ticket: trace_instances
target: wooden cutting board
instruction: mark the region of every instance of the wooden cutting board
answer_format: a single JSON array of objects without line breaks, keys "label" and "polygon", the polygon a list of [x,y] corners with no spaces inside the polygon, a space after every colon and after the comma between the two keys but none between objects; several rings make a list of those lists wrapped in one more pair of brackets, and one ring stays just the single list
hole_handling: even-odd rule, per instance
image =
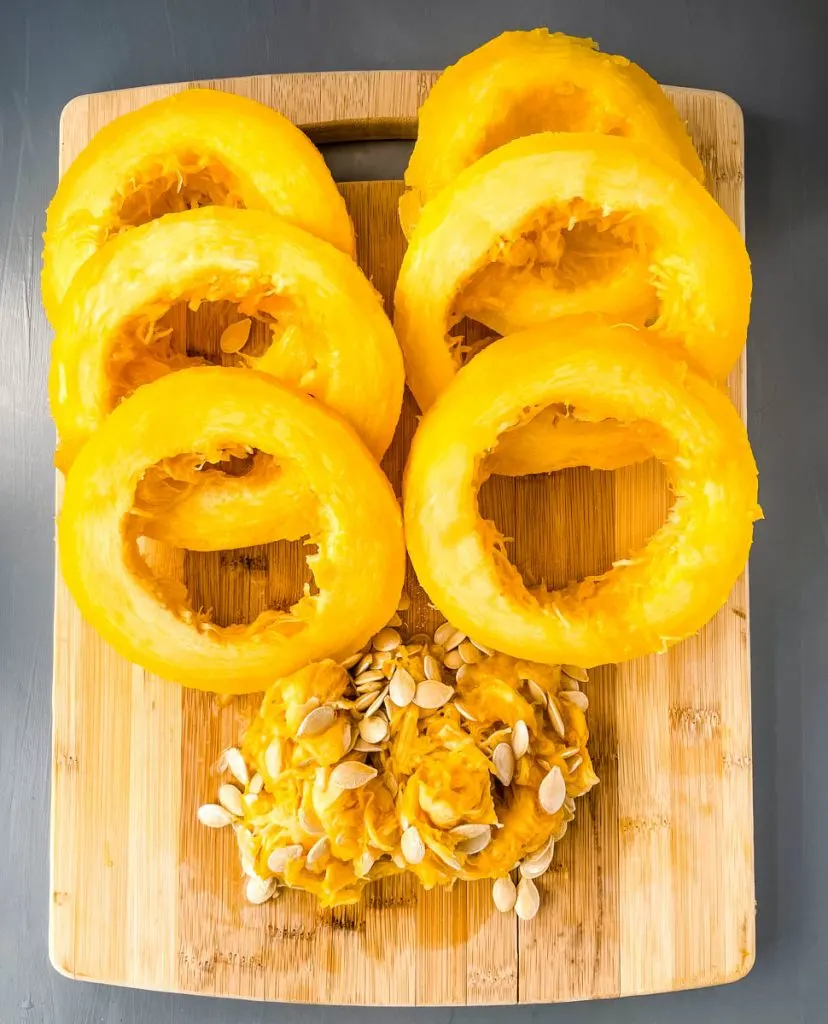
[{"label": "wooden cutting board", "polygon": [[[493,911],[488,882],[425,893],[410,880],[394,879],[375,886],[360,906],[321,913],[310,896],[290,892],[261,908],[245,904],[233,835],[197,826],[195,808],[214,797],[217,781],[211,767],[222,748],[238,740],[257,698],[225,702],[169,684],[122,660],[83,622],[58,573],[56,584],[50,950],[55,968],[72,977],[154,989],[260,999],[363,1004],[472,1004],[571,1000],[672,990],[736,980],[749,971],[754,959],[754,897],[747,587],[740,579],[727,605],[700,634],[664,655],[596,671],[589,685],[592,756],[602,783],[578,804],[577,818],[557,850],[554,869],[541,880],[542,910],[530,924]],[[483,498],[484,508],[514,540],[513,557],[526,574],[556,583],[603,570],[650,534],[664,517],[667,499],[659,467],[647,464],[612,474],[580,470],[516,481],[496,479]],[[200,83],[254,97],[281,110],[318,140],[413,137],[418,107],[436,76],[433,72],[370,72],[267,76]],[[283,543],[246,551],[198,555],[156,549],[152,558],[187,581],[197,604],[213,607],[220,622],[232,621],[295,594],[304,572],[299,547]],[[688,121],[717,199],[740,228],[743,223],[743,135],[740,108],[722,94],[670,88],[669,93]],[[360,263],[391,307],[392,288],[405,244],[395,218],[400,181],[342,185],[357,228]],[[67,105],[61,122],[61,171],[109,119],[188,85],[150,87],[81,97]],[[396,488],[416,420],[410,395],[394,443],[383,464]],[[178,313],[177,325],[216,353],[221,310],[199,320]],[[422,593],[410,578],[413,630],[435,623]],[[731,396],[744,415],[745,371],[742,363],[730,379]]]}]

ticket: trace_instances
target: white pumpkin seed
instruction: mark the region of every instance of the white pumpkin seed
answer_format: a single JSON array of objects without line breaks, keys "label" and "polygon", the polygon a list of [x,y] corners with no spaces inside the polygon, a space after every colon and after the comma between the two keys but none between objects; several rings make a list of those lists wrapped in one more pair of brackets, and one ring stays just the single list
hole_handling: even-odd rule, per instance
[{"label": "white pumpkin seed", "polygon": [[377,769],[357,761],[342,761],[331,771],[330,782],[339,789],[348,790],[358,789],[369,782],[377,776]]},{"label": "white pumpkin seed", "polygon": [[467,720],[472,722],[476,722],[478,720],[459,702],[455,701],[454,706],[460,715]]},{"label": "white pumpkin seed", "polygon": [[466,675],[470,667],[471,666],[465,663],[460,665],[455,674],[455,682],[460,683]]},{"label": "white pumpkin seed", "polygon": [[384,674],[381,670],[373,668],[360,674],[355,680],[355,684],[361,691],[366,685],[377,683],[381,683],[385,678]]},{"label": "white pumpkin seed", "polygon": [[546,706],[547,699],[546,691],[534,680],[529,677],[526,681],[526,685],[532,699],[532,702]]},{"label": "white pumpkin seed", "polygon": [[275,874],[283,874],[288,863],[299,858],[303,855],[304,851],[303,847],[299,844],[293,844],[287,846],[274,849],[269,856],[267,862],[268,869]]},{"label": "white pumpkin seed", "polygon": [[569,747],[561,751],[560,755],[563,759],[567,759],[571,758],[576,755],[580,753],[580,749],[577,745],[572,747]]},{"label": "white pumpkin seed", "polygon": [[377,695],[381,690],[383,688],[381,688],[376,690],[372,689],[365,693],[360,695],[354,703],[354,710],[359,711],[364,711],[374,703]]},{"label": "white pumpkin seed", "polygon": [[324,833],[324,829],[315,811],[311,808],[300,807],[298,814],[298,821],[300,826],[305,833],[309,835],[319,835]]},{"label": "white pumpkin seed", "polygon": [[221,805],[234,816],[239,817],[243,817],[244,809],[243,811],[242,795],[239,789],[233,784],[228,783],[219,787],[218,794],[218,800]]},{"label": "white pumpkin seed", "polygon": [[469,638],[470,642],[482,653],[487,656],[492,656],[493,650],[470,637]]},{"label": "white pumpkin seed", "polygon": [[260,773],[256,772],[251,778],[248,789],[248,795],[257,796],[261,793],[264,785],[264,779]]},{"label": "white pumpkin seed", "polygon": [[234,824],[233,828],[236,838],[239,851],[241,864],[243,872],[247,877],[252,877],[256,874],[255,870],[256,844],[251,834],[246,828],[239,824]]},{"label": "white pumpkin seed", "polygon": [[452,634],[447,637],[443,644],[445,651],[450,652],[458,648],[466,639],[466,634],[460,630],[455,630]]},{"label": "white pumpkin seed", "polygon": [[410,607],[411,601],[410,597],[407,593],[403,592],[400,596],[397,606],[397,612],[406,612]]},{"label": "white pumpkin seed", "polygon": [[423,660],[424,673],[427,679],[439,681],[442,681],[442,674],[440,664],[436,658],[429,654],[426,654]]},{"label": "white pumpkin seed", "polygon": [[527,921],[534,918],[538,912],[540,904],[540,894],[534,882],[528,878],[521,878],[517,888],[517,893],[514,910],[517,915],[521,920]]},{"label": "white pumpkin seed", "polygon": [[426,851],[425,846],[416,826],[412,825],[404,830],[401,839],[401,851],[407,863],[412,864],[419,864],[424,859]]},{"label": "white pumpkin seed", "polygon": [[296,734],[297,738],[311,738],[320,735],[328,730],[334,723],[336,719],[336,711],[328,705],[322,705],[308,713],[298,727]]},{"label": "white pumpkin seed", "polygon": [[556,700],[554,696],[549,695],[547,702],[547,710],[550,721],[554,730],[561,739],[565,739],[566,729],[565,724]]},{"label": "white pumpkin seed", "polygon": [[527,753],[529,746],[529,733],[527,724],[522,720],[518,720],[515,724],[511,740],[512,747],[515,758],[518,759]]},{"label": "white pumpkin seed", "polygon": [[354,675],[358,677],[372,666],[373,655],[371,653],[367,653],[360,660],[355,669]]},{"label": "white pumpkin seed", "polygon": [[534,879],[544,874],[548,869],[551,864],[553,857],[555,844],[554,839],[549,839],[538,851],[524,858],[520,866],[520,873],[522,877]]},{"label": "white pumpkin seed", "polygon": [[571,796],[567,795],[563,805],[566,810],[570,813],[574,814],[575,810],[575,801]]},{"label": "white pumpkin seed", "polygon": [[265,880],[255,875],[247,879],[245,890],[246,899],[252,904],[259,905],[264,903],[271,899],[277,892],[277,883],[275,877]]},{"label": "white pumpkin seed", "polygon": [[327,836],[322,835],[312,846],[307,853],[306,858],[306,866],[311,869],[321,866],[330,854],[330,841]]},{"label": "white pumpkin seed", "polygon": [[354,744],[352,749],[356,752],[361,754],[378,752],[383,749],[381,744],[371,743],[366,741],[359,737]]},{"label": "white pumpkin seed", "polygon": [[342,668],[349,670],[358,664],[363,657],[362,652],[358,652],[340,663]]},{"label": "white pumpkin seed", "polygon": [[389,729],[389,722],[382,716],[373,716],[364,718],[360,721],[358,727],[360,736],[367,744],[380,744],[387,738]]},{"label": "white pumpkin seed", "polygon": [[225,808],[218,804],[206,804],[199,807],[197,813],[197,818],[201,824],[211,828],[221,828],[231,824],[233,818],[230,812]]},{"label": "white pumpkin seed", "polygon": [[271,779],[277,778],[280,774],[282,770],[283,758],[283,747],[280,737],[272,739],[265,752],[264,759],[266,772]]},{"label": "white pumpkin seed", "polygon": [[483,660],[483,655],[475,645],[468,640],[464,640],[457,649],[463,661],[467,664],[476,664]]},{"label": "white pumpkin seed", "polygon": [[561,666],[561,669],[564,674],[580,683],[587,683],[589,678],[587,670],[581,667],[566,664]]},{"label": "white pumpkin seed", "polygon": [[365,717],[371,717],[379,710],[389,692],[389,687],[387,686],[378,692],[371,703],[370,703],[365,710]]},{"label": "white pumpkin seed", "polygon": [[367,876],[375,863],[377,858],[369,851],[365,851],[353,859],[353,867],[356,875],[361,878]]},{"label": "white pumpkin seed", "polygon": [[492,761],[495,769],[495,773],[497,777],[504,786],[509,786],[513,779],[515,764],[514,754],[510,743],[504,742],[500,742],[494,749],[492,756]]},{"label": "white pumpkin seed", "polygon": [[461,656],[457,650],[452,650],[447,653],[444,658],[444,663],[445,667],[453,671],[458,670],[464,663]]},{"label": "white pumpkin seed", "polygon": [[243,786],[247,786],[249,779],[249,774],[247,766],[241,751],[235,747],[230,747],[225,750],[219,759],[220,771],[228,770]]},{"label": "white pumpkin seed", "polygon": [[411,674],[404,668],[398,667],[391,679],[388,689],[388,693],[391,700],[397,707],[405,708],[414,700],[417,685]]},{"label": "white pumpkin seed", "polygon": [[396,649],[401,643],[401,637],[398,631],[391,627],[386,627],[381,630],[373,637],[372,644],[373,648],[377,651],[384,652],[390,652]]},{"label": "white pumpkin seed", "polygon": [[452,829],[451,834],[464,836],[455,848],[455,853],[470,855],[477,854],[487,847],[491,840],[491,828],[487,825],[461,825]]},{"label": "white pumpkin seed", "polygon": [[540,784],[538,794],[539,801],[544,811],[549,814],[556,814],[563,805],[566,798],[566,785],[563,774],[559,766],[553,765]]},{"label": "white pumpkin seed", "polygon": [[517,895],[517,889],[513,881],[510,876],[506,875],[495,880],[493,884],[492,891],[493,901],[497,910],[502,913],[508,913],[514,908]]},{"label": "white pumpkin seed", "polygon": [[435,710],[441,708],[450,700],[454,693],[453,688],[437,681],[429,680],[417,685],[413,700],[414,704],[418,707],[425,710]]},{"label": "white pumpkin seed", "polygon": [[573,759],[569,765],[569,770],[570,774],[575,773],[581,766],[584,762],[583,756],[578,756],[577,758]]},{"label": "white pumpkin seed", "polygon": [[589,701],[587,695],[580,691],[572,690],[559,691],[558,697],[568,701],[585,712],[589,709]]},{"label": "white pumpkin seed", "polygon": [[397,628],[402,626],[402,620],[399,614],[395,613],[388,622],[387,625],[388,627]]},{"label": "white pumpkin seed", "polygon": [[445,646],[447,640],[458,632],[452,624],[448,622],[444,622],[435,630],[434,637],[434,643],[439,646]]}]

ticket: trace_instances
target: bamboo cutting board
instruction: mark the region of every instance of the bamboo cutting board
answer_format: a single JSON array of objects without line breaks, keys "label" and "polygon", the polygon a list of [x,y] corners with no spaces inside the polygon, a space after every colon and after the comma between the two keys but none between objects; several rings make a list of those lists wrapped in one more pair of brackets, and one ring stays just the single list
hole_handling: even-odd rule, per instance
[{"label": "bamboo cutting board", "polygon": [[[222,748],[238,740],[257,698],[223,702],[164,682],[117,657],[83,621],[59,576],[56,584],[50,950],[54,967],[72,977],[154,989],[262,999],[365,1004],[466,1004],[558,1001],[654,992],[733,981],[748,972],[754,959],[754,899],[747,587],[740,579],[727,605],[700,634],[664,655],[595,671],[589,685],[591,750],[602,783],[578,804],[576,820],[557,850],[553,869],[541,880],[542,910],[530,924],[493,911],[488,882],[425,893],[410,880],[392,879],[373,887],[360,906],[320,913],[309,895],[289,892],[261,908],[245,904],[233,835],[204,829],[194,819],[197,805],[214,798],[217,782],[211,767]],[[490,484],[481,502],[506,535],[514,538],[513,557],[525,574],[561,585],[571,578],[601,571],[647,537],[664,518],[668,500],[658,466],[647,464],[610,474],[582,470]],[[433,72],[371,72],[270,76],[201,83],[254,97],[281,110],[318,140],[413,137],[418,107],[436,76]],[[195,603],[214,608],[218,622],[234,621],[296,595],[304,575],[300,547],[282,543],[246,551],[200,555],[155,549],[151,558],[188,582]],[[743,140],[740,108],[722,94],[670,89],[670,95],[689,124],[717,199],[741,228],[743,223]],[[341,186],[358,229],[359,261],[389,304],[404,244],[395,218],[400,182],[361,182]],[[176,84],[80,97],[66,106],[61,123],[61,171],[107,120],[186,86]],[[226,310],[173,313],[177,327],[214,354]],[[385,467],[396,488],[415,423],[415,406],[409,396]],[[436,622],[421,591],[410,577],[412,631]],[[744,364],[730,379],[730,393],[744,416]]]}]

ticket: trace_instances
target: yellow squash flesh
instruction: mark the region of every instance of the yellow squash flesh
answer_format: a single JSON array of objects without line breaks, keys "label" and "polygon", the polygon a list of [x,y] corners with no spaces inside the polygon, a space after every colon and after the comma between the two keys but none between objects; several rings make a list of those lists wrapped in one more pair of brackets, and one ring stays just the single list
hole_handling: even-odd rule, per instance
[{"label": "yellow squash flesh", "polygon": [[250,99],[214,90],[191,88],[123,115],[102,128],[64,174],[47,212],[42,283],[44,302],[50,321],[56,325],[59,307],[73,278],[84,262],[114,236],[168,212],[215,204],[267,212],[279,216],[330,242],[349,255],[355,254],[353,228],[343,200],[319,152],[298,128],[276,111]]},{"label": "yellow squash flesh", "polygon": [[[467,287],[492,269],[502,276],[511,268],[508,287],[519,301],[523,288],[543,283],[533,294],[531,323],[553,319],[560,310],[559,293],[566,295],[566,307],[606,313],[614,320],[645,326],[669,350],[715,380],[726,376],[745,344],[750,304],[751,278],[749,261],[740,233],[701,185],[675,161],[631,139],[547,132],[508,143],[465,170],[426,207],[405,255],[395,294],[395,325],[405,359],[407,380],[421,408],[426,411],[462,366],[461,346],[448,334],[464,314],[463,300]],[[562,224],[570,215],[573,224],[558,231],[557,266],[566,265],[569,241],[581,223],[591,223],[591,244],[602,246],[601,237],[611,238],[612,259],[606,265],[585,255],[581,237],[573,251],[576,280],[551,285],[539,247],[544,236],[531,226],[536,222]],[[634,310],[603,309],[601,284],[613,294],[617,274],[633,274],[644,259],[654,303],[645,318]],[[558,420],[555,448],[564,465],[573,463],[561,445],[572,430],[574,450],[583,448],[583,436],[564,418]],[[513,460],[502,454],[498,471],[519,474],[551,468],[523,461],[516,446]],[[539,432],[521,448],[527,452],[544,447],[548,430],[544,418],[527,430]],[[633,437],[626,448],[619,440],[618,465],[640,458],[640,447]],[[508,306],[513,318],[523,309],[518,301]],[[533,300],[545,295],[546,311]]]},{"label": "yellow squash flesh", "polygon": [[424,205],[454,180],[461,171],[492,150],[513,139],[538,132],[580,132],[621,136],[648,143],[684,165],[690,174],[702,182],[705,173],[682,121],[659,85],[639,67],[624,57],[600,53],[593,41],[540,29],[506,32],[473,51],[444,71],[419,111],[418,138],[404,179],[408,188],[400,204],[402,227],[409,237]]},{"label": "yellow squash flesh", "polygon": [[[61,564],[66,582],[83,615],[122,656],[166,678],[201,689],[227,693],[255,692],[311,661],[327,657],[343,658],[361,646],[393,615],[404,578],[405,552],[398,502],[375,460],[348,425],[310,398],[287,390],[267,375],[248,370],[198,366],[171,374],[143,387],[114,410],[80,452],[68,473],[58,530]],[[251,624],[220,628],[189,606],[180,584],[153,576],[138,550],[139,521],[132,513],[136,490],[147,469],[183,455],[198,455],[204,463],[217,461],[228,447],[246,447],[295,465],[318,504],[318,514],[307,521],[308,542],[319,547],[308,559],[319,593],[307,593],[289,611],[265,611]]]},{"label": "yellow squash flesh", "polygon": [[[202,360],[170,351],[168,335],[156,323],[175,304],[225,300],[237,303],[243,313],[271,318],[272,345],[261,358],[236,357],[298,390],[314,395],[353,425],[377,460],[390,444],[399,415],[403,389],[403,365],[396,338],[376,292],[353,261],[324,241],[266,213],[213,207],[168,215],[115,238],[82,266],[61,309],[51,362],[50,400],[59,435],[58,465],[65,470],[121,397],[150,379]],[[187,503],[174,523],[159,515],[146,531],[149,535],[185,547],[203,550],[243,546],[292,535],[290,525],[273,521],[274,508],[290,511],[296,495],[281,473],[261,469],[244,483],[229,483],[214,476],[208,483],[191,476]],[[215,532],[216,512],[225,517],[231,531]],[[166,495],[168,507],[182,500],[181,487]],[[254,483],[263,493],[251,495]]]},{"label": "yellow squash flesh", "polygon": [[[404,504],[408,551],[417,576],[433,603],[452,623],[494,649],[542,662],[596,666],[662,650],[700,629],[724,603],[747,558],[758,510],[756,469],[744,426],[727,396],[668,355],[668,347],[647,343],[644,332],[621,326],[609,327],[598,318],[577,317],[509,336],[492,344],[465,367],[424,417],[414,438],[405,475]],[[476,500],[486,454],[495,449],[498,436],[535,410],[561,402],[575,419],[589,423],[609,419],[654,425],[666,440],[665,457],[675,498],[666,522],[642,549],[601,575],[552,593],[540,588],[529,592],[502,552],[503,542],[493,525],[481,520]]]}]

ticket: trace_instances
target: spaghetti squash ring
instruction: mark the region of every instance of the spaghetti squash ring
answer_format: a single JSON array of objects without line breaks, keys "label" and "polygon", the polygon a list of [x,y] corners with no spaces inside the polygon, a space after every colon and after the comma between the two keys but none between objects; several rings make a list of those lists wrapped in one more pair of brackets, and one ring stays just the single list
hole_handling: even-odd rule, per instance
[{"label": "spaghetti squash ring", "polygon": [[[758,510],[756,468],[743,423],[726,395],[628,326],[609,327],[595,317],[577,317],[499,339],[466,366],[422,420],[414,439],[404,481],[405,528],[409,554],[417,576],[433,603],[459,629],[473,634],[480,642],[514,656],[547,663],[561,662],[592,666],[661,651],[700,629],[725,601],[746,561]],[[579,421],[601,421],[611,417],[625,423],[644,422],[657,425],[674,448],[665,459],[675,498],[666,522],[641,550],[604,573],[559,591],[529,590],[502,552],[503,542],[493,525],[481,520],[476,501],[484,460],[504,431],[551,403],[564,403]]]},{"label": "spaghetti squash ring", "polygon": [[[312,661],[330,657],[342,659],[359,649],[394,613],[404,579],[405,553],[399,506],[390,485],[370,453],[346,423],[311,399],[286,389],[269,376],[249,370],[195,366],[147,384],[114,410],[78,455],[67,476],[58,534],[63,576],[83,615],[122,656],[161,676],[200,689],[233,694],[257,691]],[[317,515],[308,517],[306,532],[319,551],[308,557],[319,593],[307,593],[288,611],[265,611],[250,625],[216,626],[188,605],[177,583],[154,576],[140,555],[135,517],[131,515],[137,485],[148,468],[185,453],[214,462],[227,445],[244,445],[295,464],[318,503]]]},{"label": "spaghetti squash ring", "polygon": [[[654,304],[645,322],[673,352],[716,380],[724,377],[738,358],[746,339],[751,287],[749,259],[737,228],[699,183],[676,162],[653,149],[630,139],[546,132],[503,145],[464,171],[424,209],[402,264],[395,295],[395,324],[406,363],[407,381],[424,412],[453,378],[461,363],[460,346],[446,334],[462,318],[465,288],[493,269],[500,273],[518,258],[512,288],[518,297],[525,278],[531,281],[537,268],[532,255],[541,243],[534,225],[546,218],[563,227],[556,267],[576,277],[545,285],[554,308],[559,290],[575,296],[582,287],[590,300],[581,312],[602,312],[596,280],[612,284],[617,273],[646,257]],[[590,225],[590,243],[614,254],[596,279],[596,255],[580,236],[573,244],[573,265],[567,268],[568,247],[580,225]]]},{"label": "spaghetti squash ring", "polygon": [[205,205],[240,207],[276,214],[329,242],[351,256],[355,251],[353,228],[343,200],[321,156],[303,132],[275,110],[244,97],[209,89],[189,89],[149,104],[115,119],[99,131],[64,174],[47,212],[42,283],[44,303],[50,321],[56,325],[60,304],[78,268],[112,237],[163,214]]},{"label": "spaghetti squash ring", "polygon": [[[211,207],[166,216],[117,237],[88,260],[77,275],[63,305],[54,342],[50,374],[50,400],[60,439],[57,463],[64,471],[93,432],[102,424],[120,398],[144,380],[202,360],[169,352],[167,331],[161,331],[157,321],[177,302],[232,301],[246,314],[270,317],[273,342],[261,358],[241,357],[249,365],[319,399],[350,422],[378,461],[390,444],[400,412],[404,382],[402,361],[397,340],[376,292],[353,261],[327,243],[275,217],[259,212]],[[202,550],[243,546],[284,536],[285,523],[274,534],[273,508],[290,508],[287,496],[280,500],[285,475],[261,472],[243,485],[216,478],[193,486],[185,513],[167,528],[161,512],[145,532],[175,545]],[[237,512],[226,517],[239,528],[230,536],[225,530],[219,543],[213,528],[217,503],[229,510],[235,501]],[[253,482],[267,491],[256,501],[250,501]]]},{"label": "spaghetti squash ring", "polygon": [[478,158],[514,138],[545,131],[569,131],[619,135],[651,144],[681,163],[697,180],[704,181],[704,170],[683,122],[659,85],[642,69],[624,57],[601,53],[593,41],[540,29],[505,32],[464,57],[443,72],[419,111],[418,136],[405,176],[407,190],[399,204],[403,229],[409,237],[424,205]]}]

